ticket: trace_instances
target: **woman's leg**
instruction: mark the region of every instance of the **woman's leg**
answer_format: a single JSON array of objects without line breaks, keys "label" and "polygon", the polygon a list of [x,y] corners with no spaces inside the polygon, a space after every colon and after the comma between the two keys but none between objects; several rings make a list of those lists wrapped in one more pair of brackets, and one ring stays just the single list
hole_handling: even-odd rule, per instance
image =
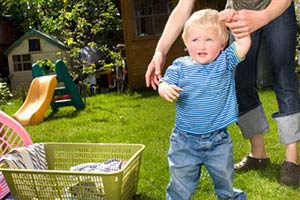
[{"label": "woman's leg", "polygon": [[269,127],[265,114],[265,113],[260,101],[257,91],[256,80],[257,82],[257,60],[259,49],[261,42],[261,38],[262,30],[259,30],[251,35],[252,43],[250,50],[247,55],[245,60],[238,65],[236,72],[236,82],[238,105],[240,118],[238,124],[239,127],[245,139],[250,139],[251,147],[251,153],[247,156],[240,162],[235,165],[235,169],[239,170],[258,169],[265,168],[269,161],[267,157],[265,148],[264,139],[264,133],[268,133]]},{"label": "woman's leg", "polygon": [[298,91],[298,85],[295,72],[295,59],[296,37],[296,22],[295,9],[293,3],[291,6],[279,17],[267,25],[265,29],[271,60],[274,84],[274,89],[278,104],[278,112],[274,113],[273,117],[279,129],[280,142],[286,146],[285,162],[283,163],[281,173],[281,182],[285,184],[298,184],[300,181],[300,169],[297,165],[297,143],[300,139],[300,101]]}]

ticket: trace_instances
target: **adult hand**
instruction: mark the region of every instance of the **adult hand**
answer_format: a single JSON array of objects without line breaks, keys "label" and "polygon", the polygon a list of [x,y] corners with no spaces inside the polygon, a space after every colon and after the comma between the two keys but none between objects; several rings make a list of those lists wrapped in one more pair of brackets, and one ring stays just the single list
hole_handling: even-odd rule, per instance
[{"label": "adult hand", "polygon": [[157,53],[156,51],[149,65],[148,66],[145,76],[146,82],[146,86],[148,87],[151,85],[154,90],[156,90],[159,83],[159,81],[162,75],[162,67],[163,67],[165,63],[166,57],[163,53],[158,51]]},{"label": "adult hand", "polygon": [[259,11],[251,10],[247,10],[243,9],[236,12],[234,16],[232,17],[232,21],[225,24],[227,25],[230,29],[233,34],[236,38],[241,38],[250,34],[254,32],[268,23],[269,21],[268,17],[264,11],[264,10]]}]

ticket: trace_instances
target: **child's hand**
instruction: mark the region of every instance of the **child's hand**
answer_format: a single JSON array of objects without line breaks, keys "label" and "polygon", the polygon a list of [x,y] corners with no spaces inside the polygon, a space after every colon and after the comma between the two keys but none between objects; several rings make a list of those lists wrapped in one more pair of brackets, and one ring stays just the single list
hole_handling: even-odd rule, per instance
[{"label": "child's hand", "polygon": [[222,21],[226,21],[224,22],[228,23],[232,22],[233,17],[236,13],[236,10],[232,9],[226,9],[220,12],[219,13],[219,20]]},{"label": "child's hand", "polygon": [[175,85],[169,85],[168,83],[162,82],[164,83],[160,83],[158,89],[159,95],[166,100],[170,102],[172,102],[178,98],[179,96],[179,92],[181,92],[184,90]]}]

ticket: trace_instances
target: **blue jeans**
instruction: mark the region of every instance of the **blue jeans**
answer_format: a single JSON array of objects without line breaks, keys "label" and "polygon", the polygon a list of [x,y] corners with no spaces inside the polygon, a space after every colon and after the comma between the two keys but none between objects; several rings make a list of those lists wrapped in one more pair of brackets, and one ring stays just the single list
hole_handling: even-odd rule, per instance
[{"label": "blue jeans", "polygon": [[230,135],[224,130],[212,133],[195,135],[184,132],[176,128],[174,128],[171,135],[168,157],[170,172],[170,182],[168,186],[166,197],[167,200],[188,200],[194,192],[201,175],[201,167],[204,165],[212,178],[216,195],[217,195],[218,199],[246,199],[246,195],[241,191],[233,188],[234,168],[232,142]]},{"label": "blue jeans", "polygon": [[262,36],[264,36],[266,41],[267,53],[268,51],[271,64],[274,83],[274,91],[275,91],[278,104],[278,113],[275,114],[274,117],[289,115],[300,111],[300,103],[298,95],[298,89],[295,71],[295,59],[296,37],[296,19],[294,6],[293,2],[288,9],[283,14],[252,34],[251,35],[252,42],[251,47],[244,61],[240,63],[236,70],[236,81],[237,95],[239,110],[239,115],[242,115],[258,107],[261,103],[257,91],[256,83],[257,65],[257,58]]}]

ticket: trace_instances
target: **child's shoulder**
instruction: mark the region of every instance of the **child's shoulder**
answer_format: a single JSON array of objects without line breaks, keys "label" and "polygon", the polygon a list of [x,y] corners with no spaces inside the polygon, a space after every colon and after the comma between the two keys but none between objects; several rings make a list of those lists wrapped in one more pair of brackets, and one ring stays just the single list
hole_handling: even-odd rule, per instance
[{"label": "child's shoulder", "polygon": [[193,61],[190,56],[185,56],[177,58],[173,61],[173,65],[177,66],[188,65],[192,65],[193,63]]},{"label": "child's shoulder", "polygon": [[235,50],[236,42],[237,41],[234,41],[228,45],[225,49],[224,51],[234,51]]}]

